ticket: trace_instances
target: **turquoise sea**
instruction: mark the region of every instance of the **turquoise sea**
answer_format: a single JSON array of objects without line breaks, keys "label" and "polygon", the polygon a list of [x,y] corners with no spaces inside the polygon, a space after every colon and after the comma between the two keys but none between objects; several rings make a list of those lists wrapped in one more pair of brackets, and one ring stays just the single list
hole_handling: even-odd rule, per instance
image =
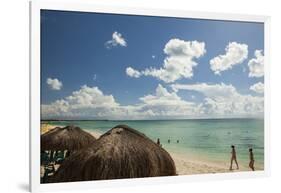
[{"label": "turquoise sea", "polygon": [[[106,121],[48,121],[48,123],[56,125],[75,125],[87,130],[104,133],[113,127],[119,124],[125,124],[140,131],[155,141],[159,138],[161,143],[165,149],[183,155],[191,155],[200,159],[215,162],[220,162],[229,163],[231,150],[230,146],[235,145],[237,154],[238,162],[243,165],[247,166],[249,159],[249,154],[248,149],[253,148],[255,159],[255,165],[260,168],[264,167],[264,119],[197,119],[195,120],[138,120],[130,121],[126,120]],[[180,143],[176,143],[178,139]],[[167,142],[170,138],[170,143]]]}]

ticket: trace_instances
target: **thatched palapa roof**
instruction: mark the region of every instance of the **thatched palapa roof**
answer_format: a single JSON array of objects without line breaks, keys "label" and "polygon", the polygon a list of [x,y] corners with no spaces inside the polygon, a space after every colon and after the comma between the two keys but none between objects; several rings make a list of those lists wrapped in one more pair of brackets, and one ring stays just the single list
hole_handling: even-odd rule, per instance
[{"label": "thatched palapa roof", "polygon": [[93,143],[96,139],[90,134],[82,130],[81,128],[73,126],[67,126],[62,128],[58,127],[55,128],[42,135],[41,136],[41,150],[66,150],[73,151],[88,147],[93,144]]},{"label": "thatched palapa roof", "polygon": [[115,179],[128,178],[148,177],[161,176],[167,176],[176,175],[176,170],[174,162],[168,152],[147,137],[143,134],[125,125],[118,125],[102,135],[99,139],[95,141],[94,145],[90,147],[77,152],[73,154],[67,159],[62,164],[54,176],[53,181],[54,182],[86,181],[91,180]]}]

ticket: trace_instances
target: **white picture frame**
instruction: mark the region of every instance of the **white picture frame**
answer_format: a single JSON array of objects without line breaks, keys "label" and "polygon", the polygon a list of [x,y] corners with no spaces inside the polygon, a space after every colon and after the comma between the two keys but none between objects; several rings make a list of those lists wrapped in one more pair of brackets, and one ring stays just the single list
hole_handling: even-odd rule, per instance
[{"label": "white picture frame", "polygon": [[[270,73],[270,17],[266,16],[218,13],[194,12],[179,10],[148,9],[133,7],[128,7],[106,6],[78,1],[58,1],[58,2],[46,0],[44,1],[31,1],[30,4],[30,190],[33,192],[50,191],[55,190],[92,189],[106,187],[112,187],[156,184],[179,183],[194,181],[217,180],[249,178],[269,176],[270,172],[270,116],[270,87],[269,83]],[[76,182],[68,183],[40,184],[40,9],[58,10],[87,12],[125,14],[130,15],[161,16],[184,18],[206,19],[215,20],[254,22],[260,22],[264,23],[264,39],[265,71],[265,103],[264,118],[265,122],[264,129],[264,140],[265,144],[264,155],[264,171],[259,171],[252,173],[247,172],[195,175],[168,177],[161,177],[134,179],[127,179],[98,181]]]}]

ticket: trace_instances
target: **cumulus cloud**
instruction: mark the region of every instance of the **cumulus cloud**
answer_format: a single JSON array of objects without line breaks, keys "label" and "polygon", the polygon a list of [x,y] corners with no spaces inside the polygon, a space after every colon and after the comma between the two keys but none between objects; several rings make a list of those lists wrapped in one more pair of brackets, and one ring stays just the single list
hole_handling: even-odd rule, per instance
[{"label": "cumulus cloud", "polygon": [[42,115],[46,117],[58,117],[56,116],[68,117],[91,116],[92,113],[97,114],[106,111],[110,110],[111,108],[115,108],[119,106],[112,95],[106,95],[97,87],[89,87],[84,84],[79,91],[74,91],[71,95],[64,98],[56,101],[50,104],[42,104]]},{"label": "cumulus cloud", "polygon": [[234,66],[238,64],[241,64],[248,56],[248,45],[235,42],[230,42],[225,49],[225,54],[217,56],[210,60],[210,62],[211,70],[214,71],[215,74],[219,74],[223,71],[231,69]]},{"label": "cumulus cloud", "polygon": [[251,61],[250,59],[248,63],[249,69],[249,77],[263,77],[264,75],[264,56],[262,52],[262,50],[256,50],[255,53],[255,58],[252,58]]},{"label": "cumulus cloud", "polygon": [[[131,105],[122,105],[118,103],[112,95],[106,95],[97,87],[82,86],[79,90],[73,92],[71,95],[59,100],[57,100],[49,104],[42,104],[42,119],[58,118],[81,119],[81,118],[98,119],[149,119],[182,118],[223,117],[253,117],[262,116],[264,107],[264,98],[261,96],[244,95],[239,93],[233,85],[228,85],[223,83],[219,84],[213,84],[199,83],[197,84],[176,84],[172,85],[173,90],[170,91],[166,88],[159,84],[154,92],[143,96],[139,98],[139,103]],[[178,90],[187,90],[201,93],[205,98],[200,102],[193,102],[182,99],[178,94]]]},{"label": "cumulus cloud", "polygon": [[63,85],[61,81],[60,82],[57,78],[51,79],[53,78],[47,78],[46,82],[48,85],[50,89],[55,90],[60,90],[61,89]]},{"label": "cumulus cloud", "polygon": [[118,46],[122,46],[125,47],[127,46],[127,42],[126,41],[122,36],[122,34],[116,31],[112,34],[112,39],[107,41],[105,44],[106,48],[110,49],[110,48]]},{"label": "cumulus cloud", "polygon": [[141,75],[141,73],[140,72],[136,70],[131,67],[127,67],[126,70],[126,74],[131,77],[139,78]]},{"label": "cumulus cloud", "polygon": [[[151,76],[159,79],[167,83],[170,83],[182,78],[191,78],[193,75],[193,68],[198,64],[193,60],[202,56],[206,53],[205,46],[205,42],[191,41],[186,41],[178,39],[172,39],[167,42],[164,48],[164,53],[167,55],[163,62],[163,66],[159,69],[151,67],[141,71],[136,70],[130,67],[126,68],[126,72],[129,68],[138,74],[138,77],[142,75],[143,76]],[[136,76],[131,76],[134,77]]]},{"label": "cumulus cloud", "polygon": [[203,93],[205,96],[210,97],[225,97],[225,98],[233,96],[235,93],[236,95],[236,88],[231,85],[227,85],[223,83],[219,84],[211,84],[201,83],[199,84],[173,84],[172,86],[173,90],[177,91],[180,90],[192,90]]},{"label": "cumulus cloud", "polygon": [[261,82],[259,82],[255,84],[250,87],[250,91],[251,90],[255,92],[260,94],[264,93],[264,84]]},{"label": "cumulus cloud", "polygon": [[227,85],[223,83],[219,84],[212,84],[201,83],[197,84],[175,84],[171,86],[175,91],[182,90],[187,90],[199,92],[205,96],[203,104],[203,109],[204,107],[205,114],[209,115],[232,116],[261,116],[263,112],[264,108],[264,98],[250,95],[243,95],[238,92],[235,87],[231,84]]},{"label": "cumulus cloud", "polygon": [[154,93],[139,98],[140,103],[132,105],[123,106],[116,102],[112,95],[105,95],[98,87],[89,87],[85,85],[79,90],[74,92],[69,96],[49,104],[42,104],[42,118],[48,119],[49,118],[89,118],[112,119],[146,119],[169,118],[187,118],[190,116],[198,116],[203,112],[200,105],[183,100],[174,92],[170,92],[161,85],[158,85]]},{"label": "cumulus cloud", "polygon": [[182,118],[182,117],[199,115],[203,112],[200,105],[198,105],[192,102],[186,101],[182,99],[174,92],[170,92],[160,84],[159,84],[156,89],[155,94],[150,94],[140,98],[140,99],[143,103],[140,105],[142,109],[142,110],[146,111],[148,110],[152,112],[154,116],[167,117],[171,117]]}]

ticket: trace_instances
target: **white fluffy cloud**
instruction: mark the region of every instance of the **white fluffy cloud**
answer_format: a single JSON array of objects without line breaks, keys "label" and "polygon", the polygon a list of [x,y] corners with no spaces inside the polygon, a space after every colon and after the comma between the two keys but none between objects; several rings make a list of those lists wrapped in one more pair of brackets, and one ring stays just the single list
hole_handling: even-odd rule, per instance
[{"label": "white fluffy cloud", "polygon": [[230,42],[225,49],[225,53],[226,54],[217,56],[210,60],[210,62],[211,70],[214,71],[215,74],[219,74],[223,71],[231,69],[234,65],[241,64],[248,56],[248,45],[235,42]]},{"label": "white fluffy cloud", "polygon": [[157,88],[156,89],[155,94],[150,94],[140,98],[140,99],[143,103],[140,105],[142,110],[145,111],[149,111],[153,113],[154,117],[159,117],[164,118],[168,117],[183,118],[183,117],[188,118],[192,117],[199,116],[203,113],[201,106],[196,104],[192,102],[186,101],[182,99],[174,92],[170,92],[160,84],[159,84]]},{"label": "white fluffy cloud", "polygon": [[135,70],[131,67],[127,67],[126,70],[126,74],[131,77],[138,78],[142,75],[141,74],[139,71]]},{"label": "white fluffy cloud", "polygon": [[199,84],[173,84],[172,86],[173,90],[177,91],[180,90],[192,90],[203,93],[205,96],[210,97],[223,97],[225,98],[233,96],[235,93],[236,95],[236,89],[231,85],[227,85],[223,83],[219,84],[211,84],[201,83]]},{"label": "white fluffy cloud", "polygon": [[47,78],[46,82],[48,85],[50,89],[55,90],[60,90],[61,89],[63,85],[61,81],[60,82],[57,78],[51,79],[53,78]]},{"label": "white fluffy cloud", "polygon": [[263,77],[264,75],[264,56],[262,52],[262,50],[256,50],[255,53],[255,58],[252,58],[251,61],[250,59],[248,63],[249,69],[249,77]]},{"label": "white fluffy cloud", "polygon": [[215,116],[217,115],[222,116],[261,116],[263,112],[264,106],[264,101],[263,97],[259,97],[250,95],[243,95],[238,92],[234,86],[221,83],[222,84],[211,84],[202,83],[198,84],[192,84],[188,85],[176,84],[172,85],[172,88],[176,91],[181,90],[185,90],[196,91],[202,93],[205,97],[203,105],[204,111],[205,109],[205,114]]},{"label": "white fluffy cloud", "polygon": [[[139,98],[140,102],[132,105],[120,105],[113,96],[104,94],[99,88],[95,87],[82,86],[80,90],[74,92],[69,96],[49,104],[42,104],[42,119],[59,118],[66,118],[73,119],[78,118],[107,119],[154,119],[177,118],[216,117],[234,117],[261,116],[263,112],[263,97],[239,94],[233,85],[219,84],[211,84],[199,83],[201,84],[184,85],[176,84],[172,85],[174,91],[169,91],[160,84],[157,87],[154,93]],[[178,90],[187,90],[201,92],[204,96],[203,102],[192,102],[182,99],[177,93]]]},{"label": "white fluffy cloud", "polygon": [[80,90],[74,92],[69,96],[63,99],[54,102],[50,104],[42,104],[42,118],[84,118],[129,119],[142,119],[165,118],[183,118],[187,116],[197,116],[203,112],[200,105],[182,100],[175,92],[168,92],[162,85],[158,85],[154,94],[147,95],[139,98],[140,102],[139,104],[123,106],[117,103],[112,95],[105,95],[101,90],[96,87],[83,86]]},{"label": "white fluffy cloud", "polygon": [[255,92],[260,94],[264,93],[264,84],[261,82],[259,82],[255,84],[250,87],[250,91],[251,90]]},{"label": "white fluffy cloud", "polygon": [[[193,75],[193,68],[198,64],[193,60],[202,56],[206,53],[205,46],[205,42],[191,41],[186,41],[178,39],[172,39],[165,45],[164,52],[167,56],[164,60],[163,67],[158,69],[151,67],[141,71],[136,70],[130,67],[127,68],[126,71],[129,69],[134,70],[134,74],[138,73],[138,77],[142,75],[145,76],[150,76],[155,77],[167,83],[170,83],[182,78],[191,78]],[[131,75],[127,73],[127,75],[133,77],[137,77]]]},{"label": "white fluffy cloud", "polygon": [[122,36],[122,34],[117,32],[116,30],[112,35],[112,39],[107,41],[105,44],[105,45],[107,48],[111,48],[119,45],[120,46],[126,47],[127,46],[127,42],[126,41]]},{"label": "white fluffy cloud", "polygon": [[101,113],[105,111],[110,111],[111,108],[115,108],[119,106],[115,101],[114,97],[111,95],[104,95],[103,92],[96,87],[89,87],[85,85],[79,90],[74,92],[69,96],[63,99],[57,100],[50,104],[42,104],[42,116],[49,117],[56,117],[60,116],[65,117],[83,117],[91,116],[92,113],[95,114]]}]

